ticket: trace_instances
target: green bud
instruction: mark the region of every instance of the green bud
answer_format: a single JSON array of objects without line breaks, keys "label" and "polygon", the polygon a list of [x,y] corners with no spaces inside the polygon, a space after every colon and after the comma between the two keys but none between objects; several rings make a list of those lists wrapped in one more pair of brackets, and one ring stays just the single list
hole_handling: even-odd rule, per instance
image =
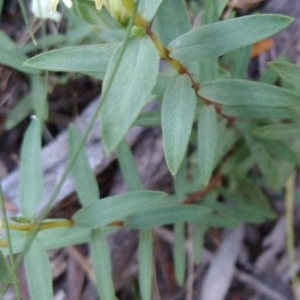
[{"label": "green bud", "polygon": [[103,1],[106,8],[112,17],[117,21],[123,26],[127,26],[130,18],[130,15],[122,3],[122,0],[105,0]]},{"label": "green bud", "polygon": [[146,34],[146,32],[144,28],[137,26],[133,26],[131,32],[131,36],[141,38],[145,36]]}]

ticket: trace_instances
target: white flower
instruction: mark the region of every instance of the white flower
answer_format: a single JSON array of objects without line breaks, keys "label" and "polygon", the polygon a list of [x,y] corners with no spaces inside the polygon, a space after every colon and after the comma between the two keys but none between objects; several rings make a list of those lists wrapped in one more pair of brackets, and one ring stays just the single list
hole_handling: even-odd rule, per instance
[{"label": "white flower", "polygon": [[[36,18],[43,19],[50,19],[55,21],[58,22],[61,20],[61,15],[60,13],[56,11],[59,0],[32,0],[31,5],[31,11],[35,16]],[[72,1],[70,0],[62,0],[67,7],[70,8],[72,7]]]}]

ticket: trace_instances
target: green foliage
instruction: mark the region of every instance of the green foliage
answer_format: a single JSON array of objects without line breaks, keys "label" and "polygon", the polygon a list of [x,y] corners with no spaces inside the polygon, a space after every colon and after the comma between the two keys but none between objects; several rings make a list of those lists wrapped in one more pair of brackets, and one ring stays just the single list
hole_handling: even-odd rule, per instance
[{"label": "green foliage", "polygon": [[[123,55],[123,58],[117,70],[107,96],[105,100],[99,117],[101,125],[101,135],[106,149],[109,153],[116,148],[123,138],[129,128],[133,123],[142,109],[149,100],[150,94],[157,80],[159,63],[159,57],[150,39],[147,35],[146,37],[139,39],[131,39],[128,44]],[[115,68],[116,58],[122,48],[120,47],[114,54],[110,62],[103,84],[105,90],[107,80],[111,75],[113,69]]]},{"label": "green foliage", "polygon": [[90,243],[91,259],[92,264],[95,274],[97,289],[101,299],[115,299],[114,293],[114,289],[112,279],[112,274],[109,248],[107,244],[106,237],[102,229],[98,228],[91,231],[91,239]]},{"label": "green foliage", "polygon": [[271,124],[256,128],[253,132],[256,136],[267,139],[281,140],[290,139],[295,139],[299,137],[300,124],[298,123],[290,123],[286,124]]},{"label": "green foliage", "polygon": [[288,83],[296,87],[296,88],[299,87],[300,70],[299,66],[296,66],[292,64],[286,62],[282,62],[278,61],[279,62],[272,62],[269,64],[273,70],[274,69],[277,72],[280,77]]},{"label": "green foliage", "polygon": [[37,207],[41,200],[43,184],[42,178],[43,180],[41,165],[41,137],[42,125],[40,120],[36,118],[33,118],[29,127],[28,128],[23,141],[21,153],[20,176],[20,186],[19,193],[21,209],[23,215],[28,218],[33,218],[35,214]]},{"label": "green foliage", "polygon": [[[78,193],[78,197],[81,202],[82,206],[90,204],[94,202],[100,198],[99,191],[96,179],[90,167],[85,154],[82,150],[76,161],[73,165],[72,172],[74,182]],[[74,126],[71,125],[69,128],[69,149],[70,157],[74,156],[76,150],[79,147],[81,138],[79,134],[76,130]]]},{"label": "green foliage", "polygon": [[285,16],[266,14],[268,15],[255,15],[222,21],[202,26],[183,35],[178,37],[169,44],[172,57],[182,60],[202,60],[220,56],[242,47],[249,45],[272,35],[280,31],[291,23],[292,19]]},{"label": "green foliage", "polygon": [[153,240],[152,231],[145,229],[140,230],[139,243],[138,251],[139,271],[139,277],[140,293],[143,300],[150,300],[152,292],[152,286],[153,252]]},{"label": "green foliage", "polygon": [[164,95],[161,111],[162,115],[161,118],[162,122],[163,144],[166,162],[172,175],[176,174],[180,166],[187,149],[193,123],[196,106],[196,96],[192,88],[189,84],[189,78],[185,75],[180,76],[175,76],[168,86]]},{"label": "green foliage", "polygon": [[192,228],[193,252],[193,261],[195,265],[199,264],[201,262],[203,247],[204,249],[204,243],[205,235],[207,228],[207,227],[198,224],[194,224]]},{"label": "green foliage", "polygon": [[[123,28],[109,13],[109,8],[97,11],[93,1],[75,1],[72,10],[64,10],[70,24],[65,35],[49,36],[37,40],[37,48],[32,41],[20,48],[1,31],[0,36],[3,46],[0,51],[0,63],[23,73],[30,85],[29,91],[10,113],[6,121],[6,129],[11,129],[32,112],[36,114],[29,125],[22,144],[20,168],[20,206],[23,217],[11,224],[31,232],[32,240],[18,230],[12,232],[13,253],[23,252],[30,296],[34,299],[52,299],[51,273],[46,251],[74,244],[89,243],[97,290],[101,299],[114,300],[110,252],[106,237],[120,226],[139,230],[139,286],[142,299],[148,300],[152,297],[153,240],[152,229],[164,225],[173,225],[175,239],[173,252],[177,283],[183,284],[185,277],[185,231],[187,222],[191,226],[195,264],[200,262],[205,233],[209,227],[234,227],[244,222],[259,223],[275,218],[270,202],[261,190],[261,186],[280,190],[288,177],[299,164],[299,113],[300,95],[298,87],[300,68],[283,61],[272,62],[257,83],[246,77],[251,45],[282,30],[292,22],[289,17],[278,15],[257,15],[219,20],[227,1],[206,1],[202,11],[200,4],[193,7],[193,13],[203,13],[202,24],[193,29],[185,1],[173,0],[137,1],[123,0],[131,17],[127,28]],[[48,206],[38,218],[36,212],[42,196],[43,178],[40,156],[43,125],[48,119],[47,90],[48,77],[47,72],[68,72],[86,74],[103,80],[102,96],[82,137],[71,124],[69,128],[69,164],[49,199]],[[175,194],[167,195],[160,191],[146,191],[137,169],[132,152],[125,140],[126,133],[133,126],[161,127],[165,160],[170,172],[174,177]],[[97,181],[90,167],[83,148],[90,130],[97,119],[100,124],[100,134],[107,154],[115,151],[127,189],[126,193],[101,199]],[[58,220],[45,220],[53,202],[70,170],[82,207],[74,215],[67,227],[55,228],[50,224],[63,224]],[[1,282],[11,283],[10,268],[0,255]],[[154,99],[162,105],[155,111],[143,111],[144,107]],[[273,85],[277,80],[277,73],[284,83],[285,88]],[[57,48],[43,51],[30,58],[28,53],[48,48]],[[48,226],[46,230],[39,230],[39,226]],[[259,174],[251,172],[257,166]],[[131,34],[138,31],[145,34]],[[5,248],[2,253],[9,254]]]},{"label": "green foliage", "polygon": [[160,226],[174,224],[180,222],[188,222],[206,225],[214,227],[232,227],[236,226],[241,223],[236,219],[232,219],[225,215],[217,215],[214,211],[210,209],[205,206],[197,205],[191,205],[175,204],[169,203],[169,205],[149,211],[142,212],[135,214],[130,215],[126,218],[125,222],[125,226],[132,228],[143,228],[143,229],[159,227]]},{"label": "green foliage", "polygon": [[210,180],[213,171],[217,146],[218,136],[217,119],[217,115],[214,106],[205,106],[201,109],[200,113],[198,125],[198,163],[200,178],[200,186],[206,186]]},{"label": "green foliage", "polygon": [[177,282],[181,285],[184,283],[186,265],[185,244],[185,223],[176,223],[174,226],[174,238],[175,238],[173,250],[173,257],[175,269],[175,274]]},{"label": "green foliage", "polygon": [[[191,29],[191,23],[186,10],[185,5],[183,0],[164,0],[160,6],[155,17],[153,27],[154,32],[156,32],[162,43],[166,46],[175,38],[185,33]],[[168,24],[168,26],[164,25]]]},{"label": "green foliage", "polygon": [[156,12],[159,7],[163,1],[164,0],[152,0],[151,3],[147,0],[140,0],[139,6],[139,10],[144,18],[148,21],[151,21],[155,15]]},{"label": "green foliage", "polygon": [[131,214],[146,211],[160,204],[165,194],[161,192],[151,191],[140,191],[128,193],[118,196],[109,197],[102,200],[88,205],[83,208],[74,215],[74,221],[80,226],[86,226],[91,228],[95,228],[107,225],[112,222],[116,220],[123,220],[127,216]]},{"label": "green foliage", "polygon": [[[96,73],[97,77],[101,76],[103,78],[106,72],[107,66],[113,52],[119,44],[109,44],[87,45],[66,47],[42,53],[26,61],[25,65],[29,67],[51,71],[89,73],[87,74],[91,74]],[[74,61],[78,61],[75,65]]]},{"label": "green foliage", "polygon": [[33,69],[29,67],[23,66],[23,62],[28,58],[26,56],[8,36],[2,31],[0,31],[0,39],[1,45],[3,45],[0,49],[0,62],[2,65],[10,67],[26,74],[39,74],[40,72],[39,70]]},{"label": "green foliage", "polygon": [[27,276],[26,276],[29,292],[32,300],[39,300],[37,299],[45,300],[53,299],[52,280],[51,267],[49,259],[45,251],[41,245],[38,238],[35,238],[31,244],[29,249],[25,255],[24,260],[25,269]]},{"label": "green foliage", "polygon": [[122,141],[119,146],[117,150],[118,159],[120,168],[126,185],[128,190],[131,191],[143,190],[143,185],[140,178],[136,168],[134,158],[132,154],[131,150],[127,143],[124,141]]},{"label": "green foliage", "polygon": [[208,82],[203,84],[200,93],[201,96],[214,102],[226,105],[239,105],[277,107],[287,107],[300,104],[300,96],[285,89],[262,83],[252,82],[244,80],[232,79],[225,79]]},{"label": "green foliage", "polygon": [[0,252],[0,284],[6,283],[9,282],[10,278],[9,276],[10,274],[10,269],[7,262],[5,257],[4,256],[2,252]]},{"label": "green foliage", "polygon": [[31,99],[33,110],[37,117],[42,121],[46,121],[48,118],[48,112],[47,91],[47,83],[48,83],[46,78],[35,75],[31,77]]},{"label": "green foliage", "polygon": [[32,103],[30,98],[30,94],[27,94],[26,96],[21,99],[19,99],[19,103],[10,111],[6,119],[5,124],[5,129],[8,130],[12,129],[28,116],[31,113],[32,109]]}]

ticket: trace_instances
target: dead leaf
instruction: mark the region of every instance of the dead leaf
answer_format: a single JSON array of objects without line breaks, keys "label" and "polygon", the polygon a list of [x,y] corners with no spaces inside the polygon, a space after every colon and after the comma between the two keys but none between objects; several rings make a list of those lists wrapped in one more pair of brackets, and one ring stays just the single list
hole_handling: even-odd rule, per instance
[{"label": "dead leaf", "polygon": [[274,42],[273,38],[268,38],[254,44],[252,47],[251,53],[251,57],[256,57],[260,55],[262,53],[267,51],[273,47],[274,43]]}]

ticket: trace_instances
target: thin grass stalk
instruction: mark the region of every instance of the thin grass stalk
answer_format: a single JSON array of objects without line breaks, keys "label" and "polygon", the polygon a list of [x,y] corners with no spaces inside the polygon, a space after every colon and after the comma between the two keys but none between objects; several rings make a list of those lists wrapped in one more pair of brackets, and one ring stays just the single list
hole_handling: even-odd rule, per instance
[{"label": "thin grass stalk", "polygon": [[[9,258],[11,269],[15,269],[15,262],[14,258],[13,249],[11,238],[8,221],[6,210],[4,197],[2,188],[0,183],[0,201],[2,217],[5,229],[6,238],[8,243],[9,257]],[[15,289],[16,300],[21,300],[20,292],[17,275],[15,271],[12,278],[12,279]]]}]

